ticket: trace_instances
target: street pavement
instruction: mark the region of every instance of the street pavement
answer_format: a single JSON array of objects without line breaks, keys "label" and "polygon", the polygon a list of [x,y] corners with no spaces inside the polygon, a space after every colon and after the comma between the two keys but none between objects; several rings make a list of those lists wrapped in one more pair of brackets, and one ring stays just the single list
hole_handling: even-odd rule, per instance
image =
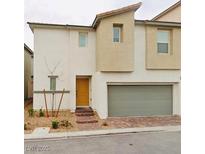
[{"label": "street pavement", "polygon": [[25,154],[181,154],[181,140],[180,135],[181,135],[180,131],[174,132],[167,132],[161,131],[163,132],[150,132],[132,133],[118,134],[106,135],[102,135],[82,137],[70,137],[62,139],[36,140],[25,140],[24,148]]}]

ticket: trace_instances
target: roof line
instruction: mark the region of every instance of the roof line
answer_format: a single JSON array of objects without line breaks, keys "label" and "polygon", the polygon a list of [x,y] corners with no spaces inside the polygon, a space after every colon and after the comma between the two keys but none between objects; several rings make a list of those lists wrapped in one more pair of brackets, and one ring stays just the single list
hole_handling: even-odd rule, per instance
[{"label": "roof line", "polygon": [[92,24],[92,27],[95,28],[102,18],[109,17],[114,15],[119,14],[130,11],[135,11],[140,8],[140,7],[142,4],[142,2],[138,2],[140,3],[133,4],[128,6],[113,10],[98,14],[96,16]]},{"label": "roof line", "polygon": [[85,28],[89,28],[94,29],[97,25],[98,22],[103,18],[111,16],[118,14],[119,14],[130,11],[136,11],[142,4],[140,1],[139,3],[131,5],[117,9],[109,11],[103,13],[97,14],[91,26],[80,25],[76,25],[60,24],[53,24],[45,23],[31,22],[27,22],[27,23],[33,32],[33,27],[31,27],[37,25],[44,26],[54,26],[59,27],[57,26],[62,27],[70,27]]},{"label": "roof line", "polygon": [[181,27],[181,23],[179,22],[173,22],[159,21],[145,20],[135,20],[135,24],[141,24],[150,25],[165,26],[177,27]]},{"label": "roof line", "polygon": [[[71,27],[86,28],[93,29],[95,28],[91,26],[79,25],[75,25],[61,24],[57,24],[43,23],[27,22],[29,25],[31,29],[33,29],[32,26],[33,25],[48,26],[52,26],[67,27]],[[160,21],[144,20],[136,20],[135,18],[135,23],[138,22],[138,23],[140,22],[146,24],[146,23],[150,24],[151,23],[164,24],[162,25],[167,24],[165,25],[172,24],[170,25],[176,24],[181,25],[181,23],[179,22],[172,22]]]},{"label": "roof line", "polygon": [[181,5],[181,0],[179,1],[168,8],[157,15],[153,18],[150,20],[154,21],[157,20],[157,19],[171,11],[177,7]]},{"label": "roof line", "polygon": [[33,55],[33,51],[24,43],[24,48],[28,50],[25,50],[29,52],[27,53],[31,53],[29,54]]},{"label": "roof line", "polygon": [[[78,25],[62,24],[52,24],[48,23],[32,22],[27,22],[27,23],[33,32],[34,25],[35,26],[54,26],[58,27],[73,28],[82,28],[95,29],[97,25],[100,21],[103,18],[111,16],[118,14],[119,14],[130,11],[136,11],[142,4],[140,1],[139,3],[131,5],[117,9],[109,11],[103,13],[97,14],[91,26],[82,25]],[[175,22],[169,22],[155,21],[155,19],[159,18],[161,16],[165,13],[166,13],[170,11],[176,7],[181,4],[181,1],[179,1],[158,15],[154,18],[150,20],[135,20],[135,23],[140,23],[140,22],[145,24],[156,25],[160,25],[160,24],[168,26],[170,25],[173,26],[181,26],[181,23]]]},{"label": "roof line", "polygon": [[85,29],[83,28],[88,29],[93,29],[93,27],[92,26],[80,25],[76,25],[62,24],[54,24],[46,23],[32,22],[28,22],[26,23],[30,25],[29,26],[33,33],[33,27],[36,26],[53,26],[58,27],[73,28],[80,28]]},{"label": "roof line", "polygon": [[181,22],[177,22],[165,21],[159,21],[145,20],[135,20],[135,22],[146,22],[159,23],[164,23],[177,24],[181,24]]},{"label": "roof line", "polygon": [[75,27],[79,27],[92,28],[92,26],[81,25],[77,25],[65,24],[55,24],[47,23],[33,22],[27,22],[27,24],[38,25],[42,25],[55,26],[66,26]]}]

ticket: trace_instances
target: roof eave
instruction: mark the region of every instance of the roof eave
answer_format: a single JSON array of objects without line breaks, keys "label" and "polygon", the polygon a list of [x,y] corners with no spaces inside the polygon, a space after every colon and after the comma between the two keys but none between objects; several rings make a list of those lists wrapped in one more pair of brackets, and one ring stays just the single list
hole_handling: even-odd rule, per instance
[{"label": "roof eave", "polygon": [[140,24],[154,26],[160,26],[175,27],[181,27],[181,23],[179,22],[170,22],[158,21],[144,20],[135,20],[135,24]]},{"label": "roof eave", "polygon": [[29,54],[33,55],[33,51],[24,43],[24,47]]},{"label": "roof eave", "polygon": [[42,23],[28,22],[26,23],[30,25],[29,26],[32,32],[33,32],[34,28],[46,28],[44,27],[49,28],[47,27],[54,28],[61,28],[76,29],[84,29],[91,30],[94,28],[91,26],[77,25],[60,24],[56,24]]},{"label": "roof eave", "polygon": [[181,5],[181,0],[179,1],[168,8],[157,15],[153,18],[152,17],[151,21],[154,21],[158,19],[169,12]]},{"label": "roof eave", "polygon": [[142,4],[142,2],[139,2],[139,3],[132,5],[128,6],[118,9],[106,12],[99,14],[97,14],[92,24],[92,27],[95,28],[96,28],[101,19],[112,16],[120,14],[131,11],[135,11],[140,8],[140,7]]}]

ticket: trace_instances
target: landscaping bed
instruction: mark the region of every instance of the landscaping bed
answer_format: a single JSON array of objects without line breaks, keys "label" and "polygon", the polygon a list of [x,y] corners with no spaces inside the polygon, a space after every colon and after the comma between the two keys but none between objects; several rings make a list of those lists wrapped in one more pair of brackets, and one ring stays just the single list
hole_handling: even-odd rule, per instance
[{"label": "landscaping bed", "polygon": [[[27,105],[24,110],[24,124],[26,124],[26,130],[24,130],[24,133],[31,133],[35,128],[40,127],[51,127],[50,132],[55,132],[68,131],[72,131],[77,130],[76,123],[75,114],[70,112],[70,110],[64,110],[59,112],[58,117],[51,117],[52,114],[50,110],[49,115],[49,117],[46,117],[46,113],[43,110],[44,116],[40,117],[39,112],[39,110],[35,111],[33,116],[29,116],[29,109],[32,109],[32,104],[29,105]],[[56,121],[59,122],[58,127],[57,129],[53,129],[52,126],[52,121]]]},{"label": "landscaping bed", "polygon": [[[29,112],[28,111],[32,109],[32,103],[30,104],[25,106],[24,113],[24,126],[26,123],[26,130],[24,130],[24,134],[32,133],[33,130],[38,127],[50,127],[50,132],[60,132],[73,131],[92,130],[107,129],[122,128],[143,127],[165,126],[172,126],[179,125],[181,124],[181,120],[180,116],[174,115],[176,116],[164,116],[142,117],[124,117],[108,118],[104,120],[100,119],[96,112],[93,113],[96,115],[94,115],[98,122],[96,123],[90,123],[82,124],[76,123],[76,117],[75,113],[70,112],[70,110],[66,110],[60,111],[58,117],[48,117],[47,119],[45,111],[42,111],[44,116],[40,117],[40,111],[35,111],[33,112],[33,116],[29,116]],[[56,129],[52,128],[52,122],[53,120],[53,125],[57,123],[58,124],[58,128]],[[51,115],[51,112],[49,112],[49,115]]]}]

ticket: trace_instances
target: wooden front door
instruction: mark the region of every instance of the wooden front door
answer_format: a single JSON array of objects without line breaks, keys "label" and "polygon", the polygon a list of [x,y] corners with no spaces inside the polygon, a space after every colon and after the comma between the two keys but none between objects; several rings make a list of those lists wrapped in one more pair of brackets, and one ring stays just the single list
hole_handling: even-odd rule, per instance
[{"label": "wooden front door", "polygon": [[76,81],[76,106],[89,106],[89,79],[87,78],[77,78]]}]

